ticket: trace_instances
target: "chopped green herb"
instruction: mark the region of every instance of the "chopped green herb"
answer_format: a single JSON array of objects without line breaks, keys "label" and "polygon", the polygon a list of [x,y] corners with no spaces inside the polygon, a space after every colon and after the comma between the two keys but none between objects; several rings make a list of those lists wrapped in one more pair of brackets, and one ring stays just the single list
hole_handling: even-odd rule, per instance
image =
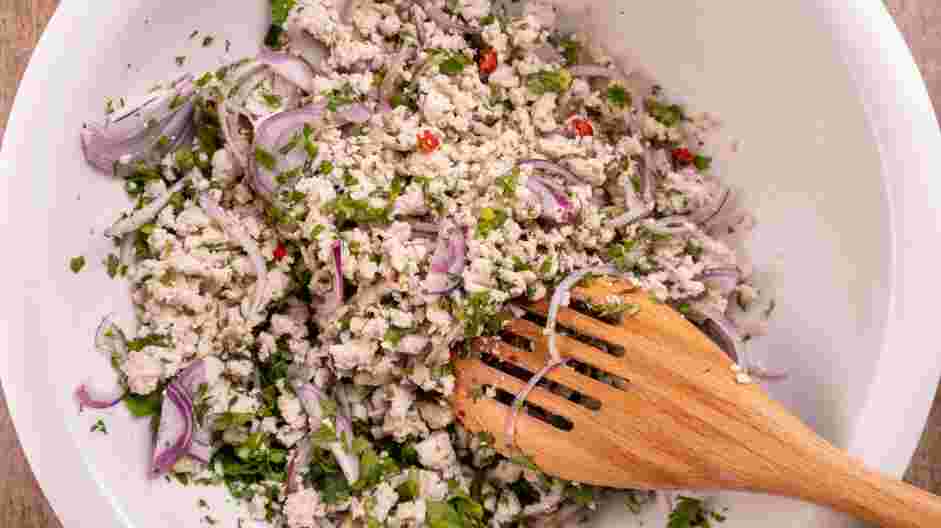
[{"label": "chopped green herb", "polygon": [[508,317],[497,312],[498,306],[487,291],[481,291],[470,294],[458,314],[459,318],[464,324],[465,338],[496,334],[501,330]]},{"label": "chopped green herb", "polygon": [[607,88],[606,94],[607,100],[614,106],[622,108],[632,104],[632,99],[630,93],[622,86],[615,84],[613,84]]},{"label": "chopped green herb", "polygon": [[565,59],[566,64],[570,66],[576,64],[578,61],[578,56],[582,45],[571,37],[568,37],[561,39],[559,45],[562,49],[562,54]]},{"label": "chopped green herb", "polygon": [[479,216],[476,232],[478,238],[487,238],[493,231],[502,227],[508,218],[508,214],[504,210],[487,207],[482,209]]},{"label": "chopped green herb", "polygon": [[536,95],[542,95],[549,92],[563,93],[569,89],[573,80],[571,74],[565,69],[560,69],[557,71],[545,70],[529,75],[527,79],[527,86],[530,91]]},{"label": "chopped green herb", "polygon": [[212,425],[213,429],[217,431],[224,431],[227,429],[234,427],[242,427],[251,423],[254,417],[253,413],[224,412],[216,417]]},{"label": "chopped green herb", "polygon": [[629,271],[633,269],[635,265],[636,257],[633,252],[636,242],[636,240],[626,239],[615,243],[608,247],[606,251],[609,261],[613,264],[621,271]]},{"label": "chopped green herb", "polygon": [[139,418],[159,415],[160,413],[163,398],[160,390],[155,390],[149,394],[143,395],[128,393],[124,398],[123,402],[132,415]]},{"label": "chopped green herb", "polygon": [[304,148],[307,153],[309,159],[314,160],[317,156],[319,149],[312,139],[313,133],[313,128],[309,124],[305,124],[302,131],[302,135],[304,140]]},{"label": "chopped green herb", "polygon": [[280,108],[282,102],[281,97],[275,94],[269,93],[263,93],[262,98],[267,106],[272,109],[276,109]]},{"label": "chopped green herb", "polygon": [[473,64],[472,60],[462,53],[456,52],[449,55],[439,66],[439,72],[442,74],[451,76],[459,74],[463,71],[466,66]]},{"label": "chopped green herb", "polygon": [[339,107],[355,103],[357,99],[351,84],[347,83],[339,88],[330,91],[325,94],[327,99],[327,109],[335,113]]},{"label": "chopped green herb", "polygon": [[718,522],[723,522],[725,517],[717,513],[706,508],[702,500],[684,496],[680,496],[672,512],[670,513],[667,528],[711,528],[712,525],[710,520],[714,520]]},{"label": "chopped green herb", "polygon": [[378,208],[372,207],[367,199],[358,200],[350,197],[349,195],[343,194],[324,205],[323,210],[336,216],[336,224],[339,226],[345,224],[358,224],[387,223],[390,219],[389,215],[391,211],[387,208]]},{"label": "chopped green herb", "polygon": [[460,493],[444,501],[426,501],[426,522],[430,528],[474,528],[486,526],[483,520],[484,510],[482,505],[469,496]]},{"label": "chopped green herb", "polygon": [[103,262],[105,265],[108,276],[113,279],[119,274],[121,268],[121,264],[120,260],[118,256],[112,253],[105,258]]},{"label": "chopped green herb", "polygon": [[255,152],[255,159],[261,166],[270,171],[274,170],[277,164],[277,160],[275,158],[271,153],[260,147],[256,147]]},{"label": "chopped green herb", "polygon": [[696,155],[694,158],[693,163],[696,168],[701,171],[706,171],[711,167],[712,159],[713,158],[701,155]]},{"label": "chopped green herb", "polygon": [[70,259],[69,263],[69,267],[73,273],[79,273],[84,267],[86,262],[84,256],[78,256]]},{"label": "chopped green herb", "polygon": [[511,197],[515,196],[517,185],[518,187],[518,180],[520,173],[519,167],[515,168],[509,173],[496,179],[496,183],[500,186],[502,193],[506,196]]},{"label": "chopped green herb", "polygon": [[169,347],[169,337],[156,334],[151,334],[146,336],[141,337],[128,341],[127,345],[128,351],[138,351],[142,350],[146,347],[150,346],[165,347]]},{"label": "chopped green herb", "polygon": [[533,461],[529,456],[525,455],[519,455],[509,458],[509,461],[515,464],[534,471],[541,471],[537,465]]},{"label": "chopped green herb", "polygon": [[95,424],[91,427],[90,432],[99,432],[103,434],[108,434],[107,430],[106,425],[102,419],[98,419]]},{"label": "chopped green herb", "polygon": [[678,105],[668,105],[650,97],[646,102],[646,107],[649,114],[656,120],[665,126],[672,127],[678,125],[681,121],[685,119],[685,114],[683,108]]},{"label": "chopped green herb", "polygon": [[182,147],[174,153],[174,162],[177,168],[183,172],[186,173],[192,170],[196,165],[196,157],[193,151],[188,147]]},{"label": "chopped green herb", "polygon": [[105,102],[105,113],[108,115],[112,114],[115,111],[114,104],[113,100],[111,98],[107,98]]},{"label": "chopped green herb", "polygon": [[552,256],[547,256],[541,265],[539,269],[539,273],[544,276],[547,276],[551,274],[554,266],[554,262]]},{"label": "chopped green herb", "polygon": [[384,341],[389,343],[397,347],[403,337],[408,334],[408,331],[406,330],[393,327],[389,327],[386,331],[383,338]]},{"label": "chopped green herb", "polygon": [[677,309],[681,314],[685,315],[689,315],[691,312],[691,307],[689,303],[684,303],[680,304],[677,308]]}]

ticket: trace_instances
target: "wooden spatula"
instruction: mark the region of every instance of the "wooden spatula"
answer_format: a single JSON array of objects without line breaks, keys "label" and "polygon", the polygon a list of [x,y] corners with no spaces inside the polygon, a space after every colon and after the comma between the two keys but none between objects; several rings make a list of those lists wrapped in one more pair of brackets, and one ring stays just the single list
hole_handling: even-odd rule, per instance
[{"label": "wooden spatula", "polygon": [[[507,442],[505,423],[511,407],[483,394],[488,386],[516,395],[527,383],[503,370],[537,372],[548,359],[547,340],[540,325],[525,319],[512,320],[505,329],[510,339],[480,338],[474,346],[513,368],[494,368],[478,358],[456,360],[457,383],[451,404],[467,430],[493,434],[498,450],[509,456],[525,454],[546,473],[565,479],[607,487],[645,489],[740,490],[794,497],[831,507],[885,527],[941,527],[941,498],[865,468],[862,463],[826,442],[755,384],[737,383],[732,362],[711,340],[669,306],[652,301],[647,293],[632,289],[628,284],[601,278],[572,291],[572,298],[604,306],[614,294],[639,307],[639,312],[610,324],[565,307],[556,319],[560,328],[624,349],[620,357],[586,343],[592,340],[556,336],[561,356],[627,380],[618,388],[577,372],[571,363],[552,370],[546,378],[582,395],[581,402],[596,401],[589,407],[537,386],[526,402],[568,421],[571,430],[563,430],[558,423],[520,412],[512,442]],[[550,304],[543,302],[525,306],[530,313],[545,317]]]}]

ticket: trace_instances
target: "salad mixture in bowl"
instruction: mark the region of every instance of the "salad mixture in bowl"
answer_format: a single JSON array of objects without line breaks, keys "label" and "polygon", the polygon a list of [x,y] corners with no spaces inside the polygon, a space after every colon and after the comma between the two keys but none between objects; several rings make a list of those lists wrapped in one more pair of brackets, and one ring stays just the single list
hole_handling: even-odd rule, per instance
[{"label": "salad mixture in bowl", "polygon": [[[518,304],[548,298],[557,309],[572,286],[602,273],[630,281],[699,325],[739,362],[738,381],[777,376],[747,364],[742,341],[762,333],[773,303],[753,285],[751,266],[740,246],[755,221],[713,170],[707,140],[719,121],[671,102],[643,72],[622,71],[588,35],[559,31],[552,7],[533,2],[512,17],[486,0],[412,1],[274,0],[266,48],[257,55],[196,76],[184,75],[139,97],[111,101],[104,122],[87,124],[80,137],[88,163],[121,179],[134,204],[106,233],[120,249],[107,259],[109,273],[129,280],[138,321],[133,337],[108,317],[99,327],[95,346],[109,356],[121,379],[123,393],[115,399],[94,398],[84,386],[77,392],[83,407],[104,408],[123,402],[134,415],[153,419],[155,444],[150,473],[194,485],[225,485],[255,520],[294,528],[342,526],[570,526],[586,519],[606,490],[546,476],[522,454],[501,456],[488,436],[466,433],[448,403],[455,383],[452,355],[472,353],[471,338],[498,334]],[[705,526],[718,516],[697,499],[681,496],[672,507],[676,527]],[[607,305],[578,307],[609,320],[632,316],[637,308],[614,296]],[[524,395],[482,394],[537,416]],[[623,381],[570,362],[570,367],[615,385]],[[631,506],[652,499],[650,491],[628,493]],[[561,332],[550,314],[546,333]],[[533,379],[549,389],[565,393],[546,380]]]}]

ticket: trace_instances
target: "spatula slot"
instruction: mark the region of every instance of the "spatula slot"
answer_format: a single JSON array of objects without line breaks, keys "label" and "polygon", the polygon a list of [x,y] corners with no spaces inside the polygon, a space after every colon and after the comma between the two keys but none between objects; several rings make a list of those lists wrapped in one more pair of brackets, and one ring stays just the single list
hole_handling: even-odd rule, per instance
[{"label": "spatula slot", "polygon": [[[625,353],[624,349],[619,346],[610,344],[601,340],[595,338],[578,332],[574,329],[566,326],[559,321],[557,321],[556,331],[560,334],[596,348],[606,353],[615,357],[623,357]],[[523,319],[533,323],[542,328],[546,327],[546,318],[534,312],[527,312]]]},{"label": "spatula slot", "polygon": [[[526,416],[543,422],[563,432],[571,431],[574,426],[572,421],[562,416],[553,413],[526,400],[518,416]],[[517,396],[503,389],[490,385],[483,386],[484,395],[490,394],[494,394],[493,398],[498,402],[507,406],[507,412],[512,412],[512,406]]]},{"label": "spatula slot", "polygon": [[[484,363],[525,383],[529,382],[534,374],[529,367],[521,365],[529,358],[523,356],[525,350],[520,350],[519,354],[508,354],[512,357],[499,356],[489,351],[481,351],[481,359]],[[550,379],[552,373],[547,377],[543,377],[536,386],[567,399],[573,403],[593,411],[601,410],[602,405],[599,400],[572,388],[564,384]]]}]

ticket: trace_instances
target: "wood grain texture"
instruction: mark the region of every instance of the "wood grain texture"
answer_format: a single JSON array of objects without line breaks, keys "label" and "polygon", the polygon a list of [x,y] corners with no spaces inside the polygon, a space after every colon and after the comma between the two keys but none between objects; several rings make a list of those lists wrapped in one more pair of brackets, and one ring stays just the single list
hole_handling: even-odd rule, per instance
[{"label": "wood grain texture", "polygon": [[[0,389],[0,465],[0,528],[61,528],[60,524],[49,507],[33,477],[22,453]],[[59,0],[0,0],[0,134],[4,129],[17,86],[36,42]],[[887,5],[903,32],[924,75],[934,102],[941,102],[941,4],[936,0],[886,0]],[[941,391],[939,391],[929,420],[906,477],[908,481],[936,493],[941,493]]]}]

